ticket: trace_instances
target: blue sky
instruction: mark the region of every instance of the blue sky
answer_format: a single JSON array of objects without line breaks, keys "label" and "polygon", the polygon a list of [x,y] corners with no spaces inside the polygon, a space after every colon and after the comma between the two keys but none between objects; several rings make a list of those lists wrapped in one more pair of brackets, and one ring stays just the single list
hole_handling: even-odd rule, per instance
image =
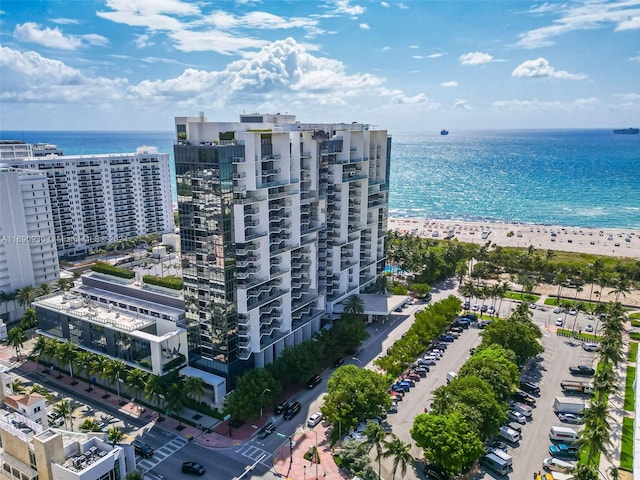
[{"label": "blue sky", "polygon": [[640,126],[640,0],[559,2],[491,1],[242,0],[230,1],[132,0],[79,0],[53,1],[3,0],[0,6],[0,130],[171,130],[174,116],[196,116],[201,110],[211,120],[236,121],[240,112],[295,113],[301,122],[365,122],[393,131],[428,131],[497,128],[563,128]]}]

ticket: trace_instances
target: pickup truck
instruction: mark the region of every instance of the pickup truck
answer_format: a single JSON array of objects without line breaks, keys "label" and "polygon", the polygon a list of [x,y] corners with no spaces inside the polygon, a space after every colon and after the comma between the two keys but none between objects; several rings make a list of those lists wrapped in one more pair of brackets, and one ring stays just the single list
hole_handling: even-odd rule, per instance
[{"label": "pickup truck", "polygon": [[565,393],[572,392],[580,393],[585,394],[593,394],[593,386],[586,382],[567,380],[563,380],[561,383],[561,388]]},{"label": "pickup truck", "polygon": [[595,374],[595,370],[592,368],[585,365],[579,365],[577,366],[573,366],[569,367],[569,372],[573,375],[588,376],[592,376]]},{"label": "pickup truck", "polygon": [[557,444],[549,446],[549,451],[550,455],[554,457],[573,458],[577,458],[579,453],[578,447],[570,446],[566,444]]}]

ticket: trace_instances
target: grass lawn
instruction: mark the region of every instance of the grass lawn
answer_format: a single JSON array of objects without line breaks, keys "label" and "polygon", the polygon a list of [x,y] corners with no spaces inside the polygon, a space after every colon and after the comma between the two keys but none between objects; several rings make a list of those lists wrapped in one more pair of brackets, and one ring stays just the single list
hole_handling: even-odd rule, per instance
[{"label": "grass lawn", "polygon": [[[561,296],[560,303],[562,307],[569,307],[569,308],[577,303],[581,303],[584,311],[591,312],[595,310],[596,304],[578,300],[577,302],[572,299],[568,299]],[[551,306],[557,306],[558,305],[557,301],[557,297],[553,296],[545,298],[544,304]]]},{"label": "grass lawn", "polygon": [[636,342],[631,342],[629,343],[628,356],[628,361],[635,363],[637,361],[638,343]]},{"label": "grass lawn", "polygon": [[634,428],[633,427],[634,422],[633,418],[623,417],[622,440],[621,447],[620,468],[627,471],[632,471],[633,461]]},{"label": "grass lawn", "polygon": [[633,386],[635,380],[636,374],[636,368],[628,365],[626,373],[626,380],[624,400],[624,410],[629,411],[634,411],[635,396],[635,392]]},{"label": "grass lawn", "polygon": [[585,333],[579,334],[575,331],[575,335],[572,335],[572,329],[559,328],[557,330],[557,334],[562,335],[574,336],[577,340],[583,341],[584,342],[597,341],[602,337],[591,334]]},{"label": "grass lawn", "polygon": [[541,297],[536,295],[530,294],[524,294],[518,291],[509,291],[505,293],[504,298],[516,300],[520,300],[530,302],[537,302]]},{"label": "grass lawn", "polygon": [[640,312],[636,312],[636,313],[629,314],[629,318],[632,319],[640,319]]},{"label": "grass lawn", "polygon": [[640,332],[631,332],[630,334],[630,338],[633,340],[640,340]]},{"label": "grass lawn", "polygon": [[631,326],[636,327],[640,327],[640,320],[632,319],[631,322]]}]

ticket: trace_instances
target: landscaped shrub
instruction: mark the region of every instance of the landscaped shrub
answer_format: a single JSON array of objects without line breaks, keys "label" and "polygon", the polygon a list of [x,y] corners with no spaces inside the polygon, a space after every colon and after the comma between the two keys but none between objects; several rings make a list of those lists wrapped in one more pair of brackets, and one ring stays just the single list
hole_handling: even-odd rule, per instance
[{"label": "landscaped shrub", "polygon": [[91,270],[98,273],[101,273],[127,279],[132,279],[135,277],[135,273],[132,271],[124,268],[120,268],[104,262],[97,262],[91,266]]},{"label": "landscaped shrub", "polygon": [[150,275],[144,275],[143,278],[144,283],[163,287],[175,290],[183,290],[183,279],[174,275],[172,275],[161,277]]}]

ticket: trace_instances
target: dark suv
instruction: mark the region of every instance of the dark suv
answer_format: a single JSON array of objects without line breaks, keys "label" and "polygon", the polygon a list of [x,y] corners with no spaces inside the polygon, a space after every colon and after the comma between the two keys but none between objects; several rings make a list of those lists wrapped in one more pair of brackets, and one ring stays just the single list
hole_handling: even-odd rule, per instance
[{"label": "dark suv", "polygon": [[538,395],[540,394],[540,390],[539,386],[531,382],[521,382],[520,385],[520,389],[527,393],[534,395]]},{"label": "dark suv", "polygon": [[154,452],[153,448],[147,444],[139,440],[134,440],[130,443],[133,445],[135,453],[145,458],[149,458],[153,456]]},{"label": "dark suv", "polygon": [[285,400],[277,405],[276,406],[274,410],[274,414],[278,415],[283,413],[289,408],[290,404],[289,402]]},{"label": "dark suv", "polygon": [[300,403],[296,401],[291,404],[285,412],[284,411],[283,417],[285,420],[289,420],[293,418],[301,409],[301,405]]},{"label": "dark suv", "polygon": [[316,375],[309,379],[306,385],[307,388],[310,389],[314,388],[316,386],[321,383],[322,379],[320,375]]}]

